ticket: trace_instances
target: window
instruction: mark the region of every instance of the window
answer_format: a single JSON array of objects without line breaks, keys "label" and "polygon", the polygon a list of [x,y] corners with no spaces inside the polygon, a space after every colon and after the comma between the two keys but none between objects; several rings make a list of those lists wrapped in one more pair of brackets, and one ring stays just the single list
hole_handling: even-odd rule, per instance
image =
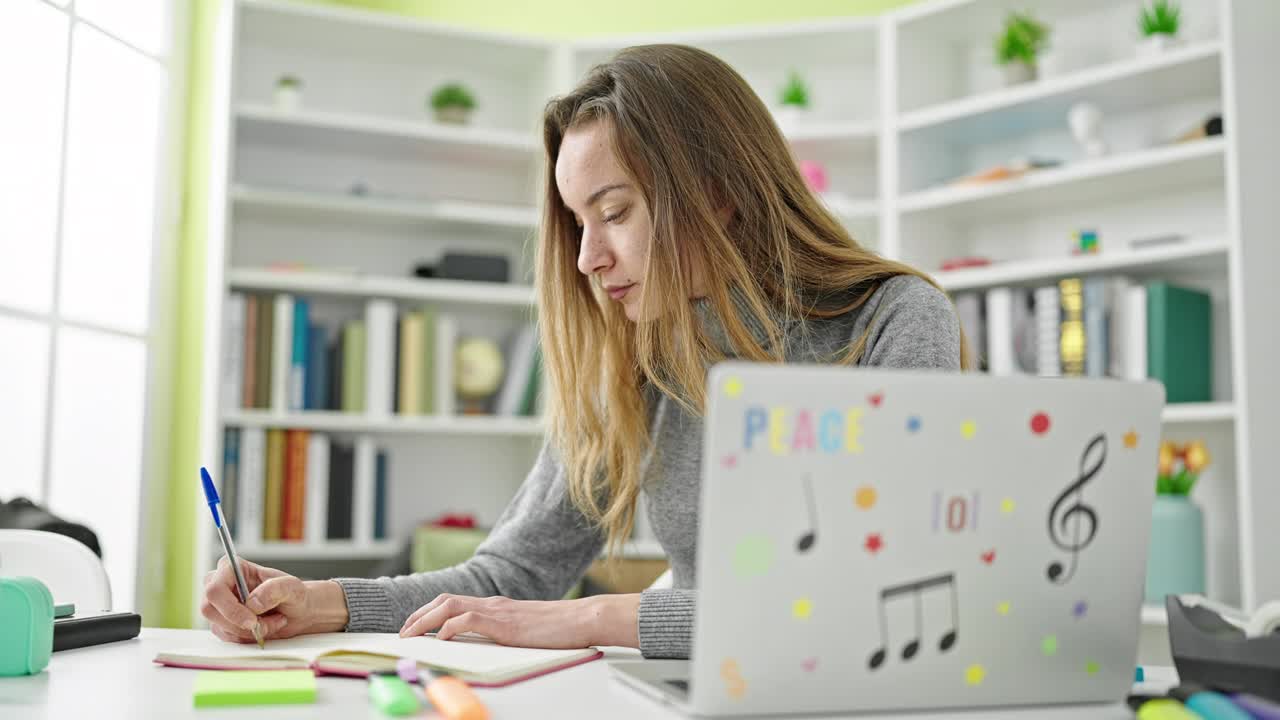
[{"label": "window", "polygon": [[145,421],[152,356],[153,257],[167,229],[158,220],[166,157],[174,0],[3,0],[0,4],[0,86],[6,89],[5,111],[0,117],[0,252],[0,444],[6,464],[0,475],[0,501],[23,495],[48,506],[56,515],[90,526],[99,536],[116,608],[134,607],[144,482]]}]

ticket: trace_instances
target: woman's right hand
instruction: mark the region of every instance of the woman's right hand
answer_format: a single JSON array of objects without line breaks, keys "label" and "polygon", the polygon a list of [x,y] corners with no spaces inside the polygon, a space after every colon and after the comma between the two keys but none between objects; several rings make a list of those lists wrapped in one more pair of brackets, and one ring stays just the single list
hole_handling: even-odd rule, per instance
[{"label": "woman's right hand", "polygon": [[308,633],[341,631],[348,620],[345,596],[340,586],[334,581],[303,581],[279,570],[258,565],[241,559],[240,564],[249,595],[245,603],[240,603],[234,573],[224,556],[219,561],[217,569],[207,574],[201,613],[209,622],[213,633],[225,642],[254,643],[253,628],[259,624],[264,640],[288,638]]}]

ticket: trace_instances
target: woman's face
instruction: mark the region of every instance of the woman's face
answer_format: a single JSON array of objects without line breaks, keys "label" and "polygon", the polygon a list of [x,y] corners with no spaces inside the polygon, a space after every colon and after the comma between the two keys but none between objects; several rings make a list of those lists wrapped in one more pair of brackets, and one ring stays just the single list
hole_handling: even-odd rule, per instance
[{"label": "woman's face", "polygon": [[555,177],[561,198],[573,215],[579,230],[578,269],[600,285],[612,300],[621,304],[627,318],[634,322],[640,318],[641,285],[652,239],[648,208],[643,196],[622,168],[609,147],[607,131],[603,123],[593,122],[569,130],[563,138],[556,162]]}]

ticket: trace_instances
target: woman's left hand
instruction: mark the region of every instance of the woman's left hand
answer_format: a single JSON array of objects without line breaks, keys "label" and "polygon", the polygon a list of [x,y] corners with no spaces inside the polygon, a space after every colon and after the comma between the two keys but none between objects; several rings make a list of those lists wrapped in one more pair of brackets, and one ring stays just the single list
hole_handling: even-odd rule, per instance
[{"label": "woman's left hand", "polygon": [[480,634],[502,645],[544,648],[581,648],[597,645],[639,647],[637,619],[640,594],[594,596],[575,600],[541,601],[512,600],[501,596],[483,598],[442,594],[417,610],[406,620],[399,633],[401,637],[417,636],[436,630],[438,639],[447,640],[466,632]]}]

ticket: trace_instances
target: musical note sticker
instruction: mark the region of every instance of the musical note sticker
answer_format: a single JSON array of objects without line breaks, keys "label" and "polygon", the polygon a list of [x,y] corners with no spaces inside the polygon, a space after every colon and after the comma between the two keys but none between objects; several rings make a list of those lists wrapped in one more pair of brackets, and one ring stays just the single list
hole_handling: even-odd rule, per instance
[{"label": "musical note sticker", "polygon": [[806,473],[803,477],[803,482],[805,489],[809,519],[809,531],[800,536],[797,542],[797,551],[803,553],[807,553],[813,546],[816,541],[817,533],[816,510],[813,492],[811,475]]},{"label": "musical note sticker", "polygon": [[954,573],[943,573],[938,575],[881,589],[878,605],[878,614],[881,644],[869,658],[869,668],[875,670],[883,664],[887,656],[889,641],[889,631],[886,613],[886,604],[910,595],[914,603],[914,634],[903,646],[900,654],[903,661],[911,661],[919,651],[924,624],[922,595],[927,592],[945,588],[949,590],[948,596],[951,619],[950,627],[940,637],[938,645],[939,652],[947,652],[955,645],[958,635],[958,601]]},{"label": "musical note sticker", "polygon": [[1107,445],[1105,435],[1099,433],[1088,442],[1081,456],[1079,474],[1054,501],[1048,517],[1048,530],[1051,541],[1060,549],[1071,554],[1069,565],[1065,566],[1059,561],[1052,562],[1047,569],[1047,576],[1052,583],[1064,584],[1072,578],[1077,568],[1079,552],[1092,542],[1098,530],[1098,517],[1093,507],[1083,501],[1083,487],[1099,474],[1105,462]]}]

